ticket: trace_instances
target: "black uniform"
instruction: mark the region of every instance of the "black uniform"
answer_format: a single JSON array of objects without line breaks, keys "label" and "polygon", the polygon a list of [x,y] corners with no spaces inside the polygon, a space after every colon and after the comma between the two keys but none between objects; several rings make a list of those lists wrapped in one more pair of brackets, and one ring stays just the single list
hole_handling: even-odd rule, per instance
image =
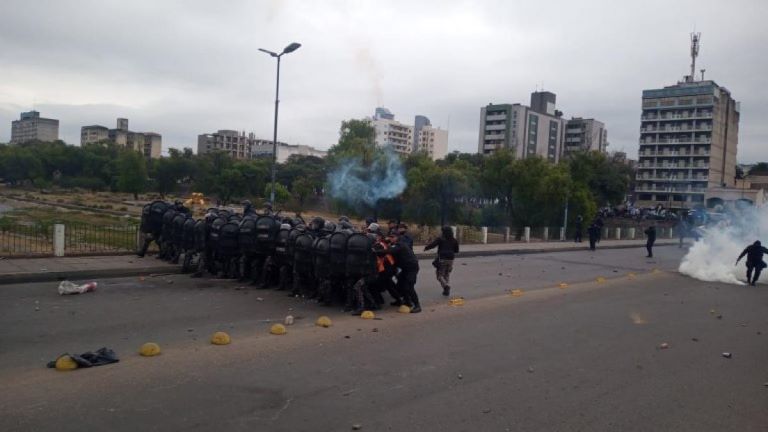
[{"label": "black uniform", "polygon": [[653,257],[652,249],[654,244],[656,240],[656,231],[655,226],[651,226],[644,231],[647,237],[646,248],[648,253],[647,257]]},{"label": "black uniform", "polygon": [[575,234],[574,241],[577,242],[582,242],[583,219],[581,216],[578,216],[575,223]]},{"label": "black uniform", "polygon": [[412,307],[411,313],[416,313],[421,312],[420,302],[417,294],[415,290],[415,286],[419,270],[419,263],[412,249],[405,244],[398,241],[389,247],[389,251],[395,259],[395,265],[402,270],[398,275],[397,292],[401,294],[408,305]]},{"label": "black uniform", "polygon": [[[755,286],[763,269],[766,268],[766,264],[763,260],[763,254],[768,253],[768,249],[762,246],[760,241],[755,241],[752,245],[748,246],[744,250],[739,256],[737,260],[737,264],[746,254],[747,258],[746,264],[747,268],[747,282],[753,286]],[[754,278],[752,276],[754,270]]]},{"label": "black uniform", "polygon": [[590,250],[594,251],[596,248],[595,246],[599,239],[600,233],[600,228],[596,223],[592,223],[587,230],[589,238]]}]

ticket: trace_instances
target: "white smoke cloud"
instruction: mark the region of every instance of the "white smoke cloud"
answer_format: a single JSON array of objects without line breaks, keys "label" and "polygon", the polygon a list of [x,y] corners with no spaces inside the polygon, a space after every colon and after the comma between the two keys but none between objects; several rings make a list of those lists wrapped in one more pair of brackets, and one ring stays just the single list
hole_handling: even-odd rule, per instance
[{"label": "white smoke cloud", "polygon": [[370,207],[374,207],[379,200],[397,197],[403,192],[406,186],[406,181],[403,167],[399,157],[390,150],[386,149],[381,156],[377,157],[369,167],[364,166],[360,158],[353,158],[343,161],[340,166],[328,174],[329,193],[333,197],[354,206],[365,204]]},{"label": "white smoke cloud", "polygon": [[757,240],[765,240],[760,238],[761,234],[768,232],[768,205],[758,209],[754,208],[745,209],[742,213],[732,215],[729,219],[709,228],[702,230],[703,236],[696,241],[682,261],[679,267],[679,272],[703,281],[718,282],[743,285],[746,278],[745,258],[741,260],[738,266],[733,265],[744,248]]}]

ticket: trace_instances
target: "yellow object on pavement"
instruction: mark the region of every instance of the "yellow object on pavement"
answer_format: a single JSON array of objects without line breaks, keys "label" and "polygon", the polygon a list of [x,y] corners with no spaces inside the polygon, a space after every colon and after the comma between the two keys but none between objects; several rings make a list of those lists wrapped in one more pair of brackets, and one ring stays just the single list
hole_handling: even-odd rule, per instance
[{"label": "yellow object on pavement", "polygon": [[316,325],[322,327],[327,328],[331,326],[332,326],[332,322],[330,318],[326,316],[321,316],[316,320]]},{"label": "yellow object on pavement", "polygon": [[400,307],[399,305],[398,311],[399,313],[403,313],[406,314],[411,312],[411,308],[409,306],[405,305],[401,305]]},{"label": "yellow object on pavement", "polygon": [[149,342],[142,345],[139,352],[141,356],[147,356],[147,357],[159,355],[161,352],[159,345],[157,343]]},{"label": "yellow object on pavement", "polygon": [[274,324],[270,329],[270,333],[274,335],[283,335],[287,333],[286,327],[282,324],[277,323],[279,324]]},{"label": "yellow object on pavement", "polygon": [[375,316],[374,312],[366,310],[367,311],[363,311],[361,315],[361,318],[366,319],[374,319],[375,317]]},{"label": "yellow object on pavement", "polygon": [[231,339],[229,335],[227,333],[223,332],[216,332],[212,337],[211,342],[212,344],[217,345],[226,345],[231,343]]},{"label": "yellow object on pavement", "polygon": [[59,371],[68,371],[73,370],[78,368],[77,363],[68,355],[63,355],[56,359],[55,365],[55,369]]}]

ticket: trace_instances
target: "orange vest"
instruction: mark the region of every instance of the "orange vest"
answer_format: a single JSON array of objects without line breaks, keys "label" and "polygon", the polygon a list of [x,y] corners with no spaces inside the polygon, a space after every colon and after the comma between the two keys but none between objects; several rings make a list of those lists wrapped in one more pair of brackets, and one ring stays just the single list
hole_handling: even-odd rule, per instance
[{"label": "orange vest", "polygon": [[[384,272],[386,269],[386,263],[388,262],[390,266],[394,265],[395,261],[391,254],[386,254],[383,256],[377,256],[376,260],[377,262],[377,272],[380,273]],[[386,243],[380,242],[385,249],[387,248]]]}]

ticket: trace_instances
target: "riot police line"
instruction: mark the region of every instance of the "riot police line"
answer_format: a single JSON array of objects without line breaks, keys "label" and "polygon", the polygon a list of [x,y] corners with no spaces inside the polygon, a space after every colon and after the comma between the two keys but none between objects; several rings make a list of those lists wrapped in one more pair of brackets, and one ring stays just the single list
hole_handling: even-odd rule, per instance
[{"label": "riot police line", "polygon": [[195,219],[182,202],[155,201],[143,206],[140,230],[145,238],[137,254],[143,258],[152,240],[159,246],[158,258],[181,265],[182,273],[192,273],[192,277],[202,277],[206,272],[212,277],[231,278],[250,282],[258,287],[290,291],[291,295],[315,299],[326,305],[343,304],[346,310],[358,314],[365,310],[378,310],[385,304],[382,293],[389,292],[394,306],[408,305],[413,314],[421,311],[415,285],[419,267],[410,243],[400,241],[396,233],[384,234],[376,223],[369,224],[363,232],[355,229],[346,216],[340,217],[337,223],[315,216],[308,224],[300,217],[282,217],[267,203],[263,211],[257,212],[249,201],[244,202],[243,214],[220,208],[208,208],[203,218]]}]

